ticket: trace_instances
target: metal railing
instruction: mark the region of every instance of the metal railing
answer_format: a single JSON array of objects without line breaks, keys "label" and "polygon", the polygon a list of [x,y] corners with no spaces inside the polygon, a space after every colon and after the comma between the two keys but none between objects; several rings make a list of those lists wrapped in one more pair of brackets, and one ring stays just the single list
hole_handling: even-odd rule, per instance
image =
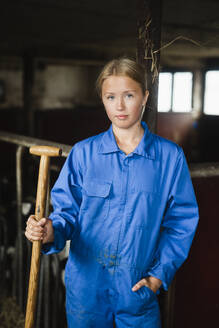
[{"label": "metal railing", "polygon": [[[72,146],[35,138],[4,132],[0,132],[0,141],[16,145],[16,184],[17,222],[17,234],[15,246],[14,263],[13,296],[15,296],[20,307],[24,312],[27,293],[27,288],[29,272],[26,268],[30,267],[31,244],[24,236],[22,208],[23,194],[23,158],[25,149],[35,145],[46,145],[62,148],[62,157],[67,157]],[[39,290],[38,297],[36,323],[36,328],[41,328],[58,327],[58,321],[54,314],[58,314],[58,304],[57,299],[59,295],[61,277],[60,260],[59,256],[55,254],[51,256],[42,256],[40,274]],[[192,178],[198,178],[219,176],[219,163],[190,164],[190,172]],[[173,318],[174,298],[175,280],[165,297],[163,309],[165,320],[164,326],[170,328],[173,326]],[[53,304],[49,301],[50,289],[51,271],[55,271],[59,278],[54,281],[55,291],[54,289],[55,301]],[[4,236],[4,242],[7,243],[7,236],[4,235],[7,234],[6,219],[1,216],[0,219],[0,236]],[[4,274],[5,254],[0,253],[0,258],[1,262],[0,277],[4,282],[3,272]],[[51,165],[50,170],[59,171],[60,167],[56,165]],[[53,316],[52,323],[50,318]],[[63,299],[62,305],[65,303]],[[53,315],[50,317],[51,311]],[[25,244],[25,253],[24,251]],[[1,247],[1,239],[0,242]]]},{"label": "metal railing", "polygon": [[[16,236],[13,259],[13,264],[12,273],[13,277],[12,286],[12,294],[16,299],[22,311],[25,312],[25,305],[27,296],[27,292],[31,254],[31,243],[26,239],[24,235],[22,207],[23,199],[23,182],[24,178],[23,165],[23,160],[26,149],[32,146],[39,145],[45,145],[59,147],[62,149],[62,157],[67,157],[68,154],[72,146],[70,146],[49,141],[5,132],[0,132],[0,141],[10,143],[16,146],[16,200],[17,209],[16,222]],[[49,297],[50,289],[51,271],[54,270],[60,275],[60,262],[59,257],[55,254],[51,256],[41,256],[41,263],[38,298],[36,316],[36,328],[41,327],[39,328],[60,327],[57,319],[50,315],[52,312],[58,314],[56,302],[54,302],[54,309],[51,309],[51,302]],[[5,274],[7,270],[5,270],[6,254],[8,244],[6,235],[8,225],[5,218],[1,214],[0,229],[0,235],[5,247],[1,247],[1,264],[0,273],[1,281],[5,281]],[[59,277],[55,283],[55,288],[54,293],[58,298],[58,290],[61,288],[57,281],[61,281],[61,277]],[[49,170],[58,170],[58,165],[51,165]],[[47,213],[49,206],[49,198],[47,201]]]}]

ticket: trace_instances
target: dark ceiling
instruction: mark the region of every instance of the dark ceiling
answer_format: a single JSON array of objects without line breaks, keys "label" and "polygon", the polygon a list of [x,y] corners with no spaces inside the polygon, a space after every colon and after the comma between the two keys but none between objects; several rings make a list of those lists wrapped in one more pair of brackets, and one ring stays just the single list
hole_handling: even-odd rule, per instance
[{"label": "dark ceiling", "polygon": [[[115,0],[107,1],[95,0],[91,1],[85,0],[76,1],[70,0],[2,0],[0,4],[0,56],[21,56],[27,53],[39,57],[79,58],[99,60],[117,55],[126,54],[134,55],[136,50],[136,27],[137,17],[136,1],[130,0]],[[164,0],[163,4],[162,31],[162,45],[166,45],[177,38],[175,42],[162,50],[162,57],[180,56],[196,58],[213,57],[219,56],[219,0]]]}]

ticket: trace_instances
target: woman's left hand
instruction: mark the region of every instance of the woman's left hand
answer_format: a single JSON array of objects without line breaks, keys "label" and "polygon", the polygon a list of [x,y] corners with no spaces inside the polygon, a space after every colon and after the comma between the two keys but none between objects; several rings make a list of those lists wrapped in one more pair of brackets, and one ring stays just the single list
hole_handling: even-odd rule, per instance
[{"label": "woman's left hand", "polygon": [[142,287],[142,286],[146,286],[151,289],[155,294],[162,284],[162,281],[159,279],[151,276],[147,276],[149,277],[146,277],[137,282],[132,288],[132,291],[136,291]]}]

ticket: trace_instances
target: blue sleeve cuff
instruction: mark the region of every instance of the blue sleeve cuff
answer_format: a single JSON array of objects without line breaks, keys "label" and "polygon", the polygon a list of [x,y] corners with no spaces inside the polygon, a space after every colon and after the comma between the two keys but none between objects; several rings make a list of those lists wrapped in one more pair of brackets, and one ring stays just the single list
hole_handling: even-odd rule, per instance
[{"label": "blue sleeve cuff", "polygon": [[66,242],[65,236],[61,222],[57,221],[54,220],[52,223],[53,224],[54,234],[54,242],[50,243],[43,244],[42,247],[42,253],[45,254],[49,255],[50,254],[61,252],[65,246]]},{"label": "blue sleeve cuff", "polygon": [[163,289],[167,291],[170,284],[173,278],[173,274],[172,276],[170,273],[171,270],[165,270],[165,267],[157,260],[156,259],[154,266],[150,268],[148,272],[147,272],[149,276],[152,276],[161,280],[162,282],[161,288],[162,286],[163,288]]}]

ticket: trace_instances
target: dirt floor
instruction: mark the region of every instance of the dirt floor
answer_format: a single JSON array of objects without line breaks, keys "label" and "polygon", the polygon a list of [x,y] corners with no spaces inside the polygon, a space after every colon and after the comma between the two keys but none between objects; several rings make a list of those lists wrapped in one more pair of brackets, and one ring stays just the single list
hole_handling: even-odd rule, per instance
[{"label": "dirt floor", "polygon": [[13,298],[4,298],[0,297],[0,328],[23,328],[24,326],[25,319],[23,314]]}]

